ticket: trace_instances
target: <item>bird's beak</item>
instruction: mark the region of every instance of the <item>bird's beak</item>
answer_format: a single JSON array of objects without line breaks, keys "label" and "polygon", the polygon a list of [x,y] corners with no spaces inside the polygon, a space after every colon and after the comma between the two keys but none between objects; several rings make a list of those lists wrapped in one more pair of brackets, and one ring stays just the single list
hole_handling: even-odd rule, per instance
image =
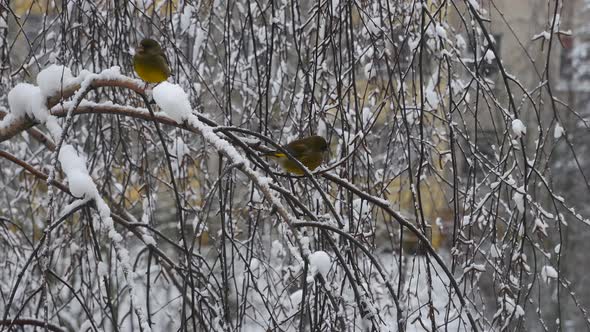
[{"label": "bird's beak", "polygon": [[137,47],[136,50],[137,53],[141,53],[145,51],[144,47],[140,45],[140,46]]}]

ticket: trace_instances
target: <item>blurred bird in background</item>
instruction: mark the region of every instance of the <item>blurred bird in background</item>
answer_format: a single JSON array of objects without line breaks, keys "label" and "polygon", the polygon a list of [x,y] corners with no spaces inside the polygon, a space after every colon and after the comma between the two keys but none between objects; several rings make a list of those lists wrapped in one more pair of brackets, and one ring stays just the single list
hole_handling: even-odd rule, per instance
[{"label": "blurred bird in background", "polygon": [[145,38],[140,43],[133,58],[133,65],[136,72],[141,79],[148,83],[159,83],[166,80],[171,74],[167,57],[165,53],[158,42],[149,38]]},{"label": "blurred bird in background", "polygon": [[[312,136],[296,140],[289,143],[282,147],[287,151],[304,165],[311,171],[315,170],[322,163],[325,154],[328,150],[328,145],[326,140],[320,136]],[[273,151],[262,154],[275,159],[280,165],[284,171],[297,175],[305,175],[303,169],[298,166],[296,162],[292,160],[284,153],[280,151]]]}]

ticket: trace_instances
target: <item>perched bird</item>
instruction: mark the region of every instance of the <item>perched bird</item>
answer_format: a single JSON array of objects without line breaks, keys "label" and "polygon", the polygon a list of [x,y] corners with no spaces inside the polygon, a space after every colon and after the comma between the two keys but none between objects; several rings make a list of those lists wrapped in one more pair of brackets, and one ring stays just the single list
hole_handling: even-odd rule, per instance
[{"label": "perched bird", "polygon": [[158,42],[149,38],[145,38],[140,43],[133,58],[133,63],[134,69],[140,78],[149,83],[159,83],[166,80],[171,74],[167,58],[164,52]]},{"label": "perched bird", "polygon": [[[310,170],[316,169],[322,162],[325,154],[328,150],[328,145],[325,139],[320,136],[312,136],[293,141],[282,147]],[[287,155],[280,151],[272,151],[264,154],[264,156],[268,156],[272,158],[276,158],[277,161],[285,171],[298,175],[305,175],[304,171],[291,159]]]}]

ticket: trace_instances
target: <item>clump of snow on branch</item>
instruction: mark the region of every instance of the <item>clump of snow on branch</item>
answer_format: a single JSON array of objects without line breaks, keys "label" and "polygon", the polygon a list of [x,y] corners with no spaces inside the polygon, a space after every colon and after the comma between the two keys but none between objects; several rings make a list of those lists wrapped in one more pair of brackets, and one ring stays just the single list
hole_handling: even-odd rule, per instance
[{"label": "clump of snow on branch", "polygon": [[557,139],[561,138],[563,135],[565,131],[563,127],[559,124],[561,123],[556,123],[554,130],[554,138]]},{"label": "clump of snow on branch", "polygon": [[526,128],[522,121],[519,119],[514,119],[512,122],[512,130],[515,137],[515,138],[519,138],[526,135]]},{"label": "clump of snow on branch", "polygon": [[322,251],[316,251],[308,257],[311,268],[311,272],[312,276],[319,274],[321,274],[325,279],[330,269],[331,263],[330,256],[326,252]]},{"label": "clump of snow on branch", "polygon": [[76,82],[76,81],[70,69],[67,67],[59,65],[51,65],[45,69],[40,72],[37,76],[37,84],[41,90],[44,96],[49,97],[56,95],[64,88]]},{"label": "clump of snow on branch", "polygon": [[42,104],[42,97],[41,90],[37,87],[31,84],[25,83],[18,83],[8,94],[8,101],[11,115],[16,118],[21,118],[27,116],[34,118],[33,110],[37,110]]},{"label": "clump of snow on branch", "polygon": [[86,165],[86,158],[79,156],[73,146],[66,144],[60,150],[58,158],[62,168],[67,177],[70,190],[73,195],[80,198],[86,197],[89,198],[94,198],[98,196],[98,191],[93,181],[88,172]]},{"label": "clump of snow on branch", "polygon": [[492,49],[488,49],[485,54],[484,57],[485,61],[489,64],[491,64],[495,58],[495,55]]},{"label": "clump of snow on branch", "polygon": [[187,120],[192,111],[191,105],[188,96],[180,86],[169,82],[162,82],[153,89],[153,98],[160,108],[170,117],[177,122],[181,123]]},{"label": "clump of snow on branch", "polygon": [[0,128],[4,128],[10,125],[14,120],[27,117],[46,125],[55,140],[56,140],[61,136],[62,132],[61,128],[57,122],[57,119],[49,113],[46,104],[46,99],[42,91],[39,87],[26,83],[18,83],[8,94],[8,100],[10,109],[10,113],[0,122]]},{"label": "clump of snow on branch", "polygon": [[513,195],[513,200],[515,203],[518,210],[521,214],[524,213],[524,187],[521,187],[516,190],[515,191]]},{"label": "clump of snow on branch", "polygon": [[556,269],[549,265],[546,265],[542,267],[541,272],[541,277],[544,281],[548,283],[549,281],[549,279],[557,279],[558,277],[558,273],[556,270]]}]

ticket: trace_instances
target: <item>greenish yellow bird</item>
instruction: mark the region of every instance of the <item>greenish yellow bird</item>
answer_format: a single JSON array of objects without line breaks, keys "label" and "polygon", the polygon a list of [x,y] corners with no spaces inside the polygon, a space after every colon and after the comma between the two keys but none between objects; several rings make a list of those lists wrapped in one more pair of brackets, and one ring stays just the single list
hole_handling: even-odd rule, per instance
[{"label": "greenish yellow bird", "polygon": [[[296,140],[289,143],[282,147],[287,151],[304,165],[311,171],[315,170],[322,163],[325,154],[328,150],[328,145],[326,140],[320,136],[312,136]],[[302,168],[298,166],[296,162],[290,159],[287,155],[280,151],[272,151],[264,154],[264,156],[268,156],[277,160],[277,161],[285,171],[296,175],[303,175],[305,174]]]},{"label": "greenish yellow bird", "polygon": [[166,80],[171,74],[167,58],[165,53],[158,42],[149,38],[145,38],[140,43],[133,58],[133,63],[134,69],[140,78],[149,83],[159,83]]}]

